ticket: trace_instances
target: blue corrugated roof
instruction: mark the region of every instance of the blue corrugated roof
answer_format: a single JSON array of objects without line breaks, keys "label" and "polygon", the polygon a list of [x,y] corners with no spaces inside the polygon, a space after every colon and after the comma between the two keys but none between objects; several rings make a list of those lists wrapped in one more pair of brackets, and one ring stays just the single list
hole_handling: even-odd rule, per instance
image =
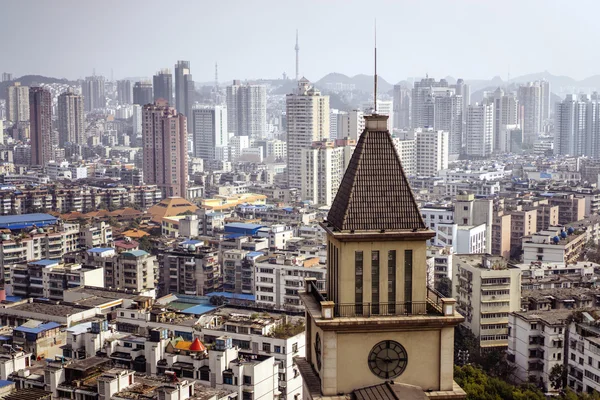
[{"label": "blue corrugated roof", "polygon": [[265,225],[246,223],[229,223],[224,225],[226,230],[228,227],[235,228],[246,229],[250,230],[254,229],[258,229],[264,226]]},{"label": "blue corrugated roof", "polygon": [[262,252],[256,251],[252,251],[254,252],[249,252],[247,256],[252,258],[255,257],[261,256],[265,254]]},{"label": "blue corrugated roof", "polygon": [[91,248],[93,249],[89,249],[88,252],[95,253],[100,253],[111,250],[114,250],[114,248]]},{"label": "blue corrugated roof", "polygon": [[22,300],[22,297],[16,296],[6,296],[6,301],[9,302],[17,302]]},{"label": "blue corrugated roof", "polygon": [[122,255],[130,255],[134,257],[139,257],[150,254],[143,250],[132,250],[134,251],[130,251],[122,253]]},{"label": "blue corrugated roof", "polygon": [[30,264],[34,265],[45,266],[54,265],[58,265],[60,261],[56,260],[52,260],[44,259],[45,260],[40,260],[31,262]]},{"label": "blue corrugated roof", "polygon": [[183,313],[194,314],[203,314],[214,310],[216,307],[211,305],[205,304],[199,304],[192,307],[186,309],[182,311]]},{"label": "blue corrugated roof", "polygon": [[21,326],[14,328],[15,331],[19,331],[20,332],[37,334],[47,330],[53,329],[58,327],[62,325],[55,322],[46,322],[48,323],[43,323],[34,328],[29,328]]},{"label": "blue corrugated roof", "polygon": [[0,216],[0,228],[17,229],[22,229],[35,226],[40,227],[52,224],[56,224],[58,219],[50,214],[38,213],[31,214],[14,215],[6,216]]}]

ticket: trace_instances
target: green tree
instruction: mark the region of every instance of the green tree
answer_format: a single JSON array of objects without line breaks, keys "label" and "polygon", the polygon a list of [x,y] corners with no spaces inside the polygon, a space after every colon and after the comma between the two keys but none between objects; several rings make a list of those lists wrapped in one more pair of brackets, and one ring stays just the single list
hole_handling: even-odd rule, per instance
[{"label": "green tree", "polygon": [[438,280],[435,284],[435,289],[440,293],[446,297],[451,297],[452,295],[452,280],[446,277],[442,277],[442,278]]},{"label": "green tree", "polygon": [[567,373],[567,368],[562,364],[556,364],[551,370],[549,376],[549,380],[553,388],[557,390],[563,389],[566,383]]},{"label": "green tree", "polygon": [[151,253],[154,246],[152,242],[148,236],[144,236],[139,239],[138,244],[139,242],[139,248],[149,253]]}]

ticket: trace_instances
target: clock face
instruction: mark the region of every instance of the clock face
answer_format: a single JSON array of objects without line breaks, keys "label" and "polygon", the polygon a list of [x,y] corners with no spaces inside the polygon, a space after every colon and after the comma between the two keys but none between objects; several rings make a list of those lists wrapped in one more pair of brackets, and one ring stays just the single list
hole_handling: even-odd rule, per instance
[{"label": "clock face", "polygon": [[322,354],[321,341],[319,333],[317,332],[316,334],[314,346],[316,358],[317,365],[319,372],[321,369],[321,360]]},{"label": "clock face", "polygon": [[378,343],[374,346],[369,355],[368,361],[369,367],[373,374],[383,379],[391,379],[400,376],[406,368],[408,359],[406,350],[400,343],[390,340],[386,340]]}]

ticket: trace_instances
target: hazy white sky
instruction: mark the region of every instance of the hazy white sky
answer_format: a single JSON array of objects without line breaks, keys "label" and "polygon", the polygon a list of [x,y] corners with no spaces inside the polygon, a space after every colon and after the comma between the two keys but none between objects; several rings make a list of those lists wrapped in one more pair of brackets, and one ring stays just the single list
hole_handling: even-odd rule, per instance
[{"label": "hazy white sky", "polygon": [[313,81],[330,72],[352,75],[361,73],[372,74],[373,21],[377,17],[378,33],[379,75],[394,83],[407,77],[429,75],[438,78],[448,75],[467,78],[490,78],[497,74],[506,79],[509,68],[512,77],[547,70],[556,75],[568,75],[579,80],[600,72],[600,54],[597,50],[600,37],[597,19],[600,14],[600,1],[596,0],[300,0],[168,0],[0,0],[0,71],[12,72],[17,75],[38,74],[74,79],[90,75],[92,70],[109,77],[113,68],[115,78],[130,76],[149,76],[162,67],[172,67],[178,59],[190,60],[195,81],[214,81],[214,62],[219,62],[219,80],[279,77],[284,71],[293,77],[295,65],[294,43],[296,27],[300,33],[300,73]]}]

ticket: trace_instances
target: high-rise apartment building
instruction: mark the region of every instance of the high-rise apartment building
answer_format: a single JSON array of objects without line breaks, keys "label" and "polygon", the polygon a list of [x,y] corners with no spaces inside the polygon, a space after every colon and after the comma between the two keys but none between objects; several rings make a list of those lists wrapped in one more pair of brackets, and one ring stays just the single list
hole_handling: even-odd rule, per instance
[{"label": "high-rise apartment building", "polygon": [[428,78],[428,77],[418,82],[415,82],[412,90],[411,115],[411,127],[430,127],[434,125],[434,118],[432,113],[428,110],[432,102],[431,98],[441,95],[446,95],[447,91],[450,90],[454,93],[454,89],[450,88],[447,81],[444,79],[437,81],[433,78]]},{"label": "high-rise apartment building", "polygon": [[466,110],[467,106],[471,104],[471,89],[470,85],[465,83],[463,79],[459,78],[456,84],[450,86],[455,89],[455,94],[462,96],[463,100],[463,114],[464,120],[466,117]]},{"label": "high-rise apartment building", "polygon": [[[194,102],[194,90],[195,92],[194,83],[190,70],[190,61],[178,61],[175,67],[175,88],[176,106],[177,110],[183,114],[189,119],[191,119],[193,102]],[[188,128],[191,133],[191,123]]]},{"label": "high-rise apartment building", "polygon": [[14,84],[7,87],[6,106],[6,117],[8,121],[17,122],[28,122],[30,117],[29,104],[29,87],[25,86],[21,86],[20,82],[14,82]]},{"label": "high-rise apartment building", "polygon": [[[173,105],[173,84],[172,75],[169,69],[162,69],[153,76],[153,81],[154,101],[159,99],[163,99],[167,101],[169,105]],[[180,110],[177,111],[181,112]]]},{"label": "high-rise apartment building", "polygon": [[411,125],[411,90],[403,85],[395,85],[393,91],[393,100],[394,114],[393,118],[394,124],[393,129],[408,129]]},{"label": "high-rise apartment building", "polygon": [[58,98],[58,132],[59,146],[64,147],[65,143],[78,144],[84,144],[85,140],[84,123],[85,119],[83,101],[83,97],[69,91],[61,94]]},{"label": "high-rise apartment building", "polygon": [[31,165],[44,166],[53,159],[52,136],[52,95],[49,91],[40,87],[31,87],[29,93],[30,125],[31,151]]},{"label": "high-rise apartment building", "polygon": [[13,79],[13,74],[11,73],[3,72],[2,75],[2,82],[12,81]]},{"label": "high-rise apartment building", "polygon": [[585,95],[576,96],[569,93],[563,101],[557,104],[555,116],[555,144],[554,148],[556,154],[576,156],[587,156],[593,158],[600,158],[600,103],[596,101],[591,101],[589,96]]},{"label": "high-rise apartment building", "polygon": [[287,165],[288,187],[301,188],[302,168],[302,149],[310,149],[313,142],[321,141],[329,138],[329,96],[321,95],[320,91],[312,86],[309,81],[304,78],[299,80],[297,89],[294,93],[286,95],[287,139]]},{"label": "high-rise apartment building", "polygon": [[493,128],[494,142],[494,149],[500,151],[507,151],[506,148],[502,148],[501,142],[507,144],[511,142],[503,139],[502,133],[506,126],[509,125],[513,126],[519,124],[518,115],[518,101],[516,97],[513,93],[506,94],[501,88],[497,88],[493,93],[488,93],[487,97],[487,101],[493,103],[494,113],[494,124]]},{"label": "high-rise apartment building", "polygon": [[354,110],[347,112],[332,109],[330,113],[330,138],[335,139],[341,139],[348,138],[353,140],[357,140],[364,129],[365,124],[364,119],[364,113],[359,110]]},{"label": "high-rise apartment building", "polygon": [[149,184],[156,184],[161,190],[164,197],[176,196],[185,198],[187,189],[187,135],[186,118],[168,105],[166,99],[158,100],[153,104],[144,105],[143,112],[142,134],[143,138],[143,171],[144,181]]},{"label": "high-rise apartment building", "polygon": [[227,111],[225,107],[219,106],[202,106],[198,105],[193,107],[191,121],[193,136],[193,151],[194,157],[198,157],[207,160],[212,160],[216,159],[215,151],[217,147],[228,146],[227,117]]},{"label": "high-rise apartment building", "polygon": [[106,107],[105,84],[105,80],[103,76],[95,76],[86,77],[82,84],[82,92],[84,100],[84,111],[89,112],[98,109],[102,109]]},{"label": "high-rise apartment building", "polygon": [[132,114],[133,136],[135,137],[141,135],[142,135],[142,118],[143,120],[142,106],[135,103],[132,107]]},{"label": "high-rise apartment building", "polygon": [[518,92],[518,97],[519,103],[522,108],[523,115],[522,117],[523,123],[522,127],[523,131],[524,142],[528,144],[533,144],[537,138],[542,128],[542,111],[545,107],[543,103],[543,88],[539,81],[535,82],[529,82],[519,87]]},{"label": "high-rise apartment building", "polygon": [[344,147],[336,147],[333,141],[324,140],[320,142],[314,142],[311,148],[301,150],[302,176],[301,193],[302,199],[311,201],[314,204],[331,206],[339,187],[344,171]]},{"label": "high-rise apartment building", "polygon": [[415,131],[416,143],[416,171],[419,176],[436,176],[440,170],[448,168],[449,146],[449,135],[447,131],[437,130],[430,128],[423,129],[418,127]]},{"label": "high-rise apartment building", "polygon": [[493,145],[493,105],[488,103],[476,103],[467,107],[466,130],[466,145],[465,154],[469,156],[484,157],[490,156],[494,150]]},{"label": "high-rise apartment building", "polygon": [[429,97],[434,101],[426,104],[433,104],[433,129],[440,130],[448,132],[449,154],[458,155],[462,152],[463,116],[463,96],[455,94],[449,90],[445,94],[439,93],[434,97]]},{"label": "high-rise apartment building", "polygon": [[264,136],[266,132],[266,87],[262,85],[243,84],[238,80],[234,80],[232,85],[227,87],[226,92],[228,131],[233,133],[237,136],[247,136],[253,138],[260,138]]},{"label": "high-rise apartment building", "polygon": [[135,82],[133,89],[133,103],[141,106],[152,103],[154,98],[153,95],[153,90],[152,83],[148,82]]},{"label": "high-rise apartment building", "polygon": [[118,80],[117,83],[117,99],[120,104],[133,104],[133,97],[131,81],[127,80]]}]

